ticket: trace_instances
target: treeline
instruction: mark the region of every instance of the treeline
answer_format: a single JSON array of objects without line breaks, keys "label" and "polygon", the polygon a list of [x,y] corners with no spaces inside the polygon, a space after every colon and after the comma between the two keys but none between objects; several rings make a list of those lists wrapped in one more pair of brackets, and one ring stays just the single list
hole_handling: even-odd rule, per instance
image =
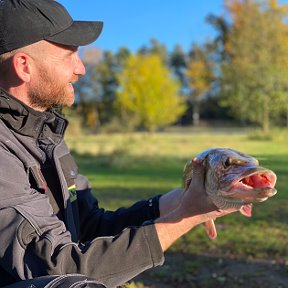
[{"label": "treeline", "polygon": [[286,5],[281,5],[275,0],[258,1],[254,0],[224,0],[225,12],[221,15],[207,15],[207,22],[216,29],[216,37],[201,45],[193,43],[189,52],[184,51],[179,44],[169,53],[164,45],[153,39],[149,46],[143,46],[134,54],[125,47],[114,53],[107,51],[100,51],[96,48],[86,48],[81,51],[81,56],[86,67],[86,76],[80,79],[75,86],[76,96],[76,112],[82,119],[83,126],[96,131],[103,127],[122,130],[142,129],[153,131],[175,123],[181,125],[191,124],[198,125],[200,118],[211,119],[224,119],[248,125],[258,125],[267,133],[272,126],[287,126],[288,120],[288,27],[287,23],[288,9]]}]

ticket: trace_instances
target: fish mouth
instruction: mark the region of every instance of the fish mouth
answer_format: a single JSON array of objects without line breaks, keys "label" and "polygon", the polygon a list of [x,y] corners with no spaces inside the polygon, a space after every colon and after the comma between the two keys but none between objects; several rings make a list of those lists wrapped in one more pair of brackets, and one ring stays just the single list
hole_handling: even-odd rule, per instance
[{"label": "fish mouth", "polygon": [[276,180],[277,178],[275,173],[270,170],[258,167],[250,170],[244,175],[232,182],[232,183],[226,191],[221,191],[221,195],[228,200],[237,203],[241,203],[245,204],[258,202],[262,202],[275,195],[278,192],[275,188]]}]

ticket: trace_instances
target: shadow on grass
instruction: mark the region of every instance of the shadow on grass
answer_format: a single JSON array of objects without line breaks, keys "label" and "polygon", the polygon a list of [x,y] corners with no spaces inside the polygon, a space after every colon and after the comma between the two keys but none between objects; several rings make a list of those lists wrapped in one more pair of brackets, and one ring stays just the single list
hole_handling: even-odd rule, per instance
[{"label": "shadow on grass", "polygon": [[276,264],[269,261],[262,261],[250,259],[236,259],[203,255],[193,254],[167,253],[165,264],[161,267],[157,267],[149,270],[138,276],[133,280],[144,283],[145,287],[162,288],[173,288],[177,287],[188,288],[216,288],[220,287],[231,288],[238,288],[242,287],[251,288],[269,288],[276,287],[283,288],[288,287],[288,275],[287,266],[280,264]]},{"label": "shadow on grass", "polygon": [[178,179],[182,172],[184,166],[188,159],[168,157],[151,156],[151,155],[143,157],[144,156],[134,156],[123,154],[118,154],[117,152],[110,154],[105,154],[95,155],[87,153],[85,154],[79,154],[72,150],[72,153],[76,159],[79,166],[81,170],[89,174],[94,174],[94,173],[107,175],[117,173],[122,175],[141,176],[147,176],[151,177],[162,178],[173,177],[174,179]]}]

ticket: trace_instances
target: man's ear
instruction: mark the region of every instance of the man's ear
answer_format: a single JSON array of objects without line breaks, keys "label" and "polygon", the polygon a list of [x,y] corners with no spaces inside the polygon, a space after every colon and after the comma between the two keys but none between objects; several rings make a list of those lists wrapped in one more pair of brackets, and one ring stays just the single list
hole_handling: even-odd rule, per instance
[{"label": "man's ear", "polygon": [[31,61],[33,61],[30,56],[25,53],[21,52],[19,52],[14,55],[13,56],[12,64],[15,72],[18,77],[24,82],[30,82],[31,78]]}]

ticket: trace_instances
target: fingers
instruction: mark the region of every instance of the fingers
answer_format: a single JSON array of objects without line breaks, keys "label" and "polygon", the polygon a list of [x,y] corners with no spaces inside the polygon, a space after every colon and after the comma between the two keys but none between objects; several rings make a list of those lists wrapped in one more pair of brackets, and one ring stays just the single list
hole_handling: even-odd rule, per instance
[{"label": "fingers", "polygon": [[192,159],[193,171],[193,173],[199,173],[203,172],[204,167],[203,163],[204,162],[196,157]]},{"label": "fingers", "polygon": [[207,213],[213,211],[217,210],[217,208],[212,201],[208,196],[205,189],[205,167],[203,159],[195,158],[191,162],[192,167],[189,167],[190,171],[192,170],[191,177],[191,181],[188,188],[185,193],[184,198],[183,209],[187,210],[186,214],[191,216],[192,215],[199,215]]},{"label": "fingers", "polygon": [[214,240],[217,236],[217,232],[214,221],[213,219],[210,220],[203,223],[203,224],[205,228],[210,239]]}]

